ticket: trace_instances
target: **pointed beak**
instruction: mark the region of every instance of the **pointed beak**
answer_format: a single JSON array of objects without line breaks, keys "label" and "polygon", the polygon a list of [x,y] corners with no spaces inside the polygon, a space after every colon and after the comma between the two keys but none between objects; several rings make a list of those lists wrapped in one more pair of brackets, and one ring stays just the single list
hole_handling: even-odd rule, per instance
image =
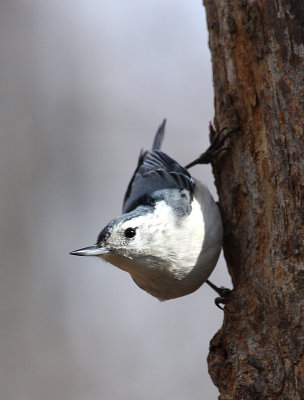
[{"label": "pointed beak", "polygon": [[92,245],[94,246],[91,246],[76,250],[69,253],[69,254],[73,255],[82,256],[97,256],[111,252],[110,251],[110,250],[104,247],[100,247],[96,245]]}]

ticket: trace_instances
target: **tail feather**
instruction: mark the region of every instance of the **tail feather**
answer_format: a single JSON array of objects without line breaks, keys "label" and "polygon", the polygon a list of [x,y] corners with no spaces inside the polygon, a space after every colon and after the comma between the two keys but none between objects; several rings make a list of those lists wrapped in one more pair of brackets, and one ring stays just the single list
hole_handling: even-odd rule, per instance
[{"label": "tail feather", "polygon": [[156,134],[154,140],[152,148],[153,152],[154,150],[158,150],[162,147],[161,146],[163,139],[165,130],[166,120],[165,118],[162,123],[158,129]]}]

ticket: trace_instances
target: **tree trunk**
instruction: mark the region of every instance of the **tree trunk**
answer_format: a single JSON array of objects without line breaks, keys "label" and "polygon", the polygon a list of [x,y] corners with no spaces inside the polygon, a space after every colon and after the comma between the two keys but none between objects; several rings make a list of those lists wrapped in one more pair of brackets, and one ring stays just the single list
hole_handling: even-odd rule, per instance
[{"label": "tree trunk", "polygon": [[230,150],[220,155],[213,166],[224,223],[224,252],[235,289],[225,309],[223,326],[211,341],[208,360],[211,377],[221,394],[219,399],[304,399],[304,158],[304,4],[303,0],[226,0],[204,0],[207,16],[213,65],[213,75],[215,95],[215,127],[240,128],[240,133],[235,133],[228,144]]}]

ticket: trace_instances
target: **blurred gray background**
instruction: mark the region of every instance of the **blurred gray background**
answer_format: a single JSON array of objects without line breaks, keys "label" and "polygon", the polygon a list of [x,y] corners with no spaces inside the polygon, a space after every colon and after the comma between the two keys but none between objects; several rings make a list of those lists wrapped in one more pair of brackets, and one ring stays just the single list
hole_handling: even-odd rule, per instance
[{"label": "blurred gray background", "polygon": [[[97,259],[69,256],[68,251],[94,243],[101,228],[112,218],[120,213],[123,195],[136,164],[140,149],[150,147],[156,129],[165,116],[168,120],[163,149],[183,164],[190,162],[208,146],[208,124],[213,118],[213,97],[210,58],[204,11],[200,0],[152,0],[142,1],[102,0],[1,0],[0,5],[0,153],[0,211],[0,246],[1,256],[0,285],[0,398],[6,400],[110,400],[217,399],[217,391],[208,375],[206,359],[210,340],[221,325],[223,314],[214,304],[215,293],[205,285],[192,295],[162,303],[140,290],[133,282],[129,275]],[[194,168],[193,173],[208,185],[216,197],[210,166]],[[231,285],[222,259],[211,277],[218,285]]]}]

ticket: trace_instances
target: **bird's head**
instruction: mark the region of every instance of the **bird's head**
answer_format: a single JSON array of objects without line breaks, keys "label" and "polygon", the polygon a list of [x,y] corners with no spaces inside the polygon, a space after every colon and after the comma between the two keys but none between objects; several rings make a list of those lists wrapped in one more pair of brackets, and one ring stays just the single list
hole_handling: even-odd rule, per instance
[{"label": "bird's head", "polygon": [[167,254],[167,248],[170,244],[166,238],[169,232],[164,228],[174,222],[174,215],[168,211],[164,201],[156,207],[141,206],[130,212],[122,215],[114,219],[100,232],[95,245],[87,247],[71,252],[72,255],[87,256],[98,256],[126,271],[134,272],[135,265],[144,263],[145,259],[150,263],[162,258],[163,254]]}]

